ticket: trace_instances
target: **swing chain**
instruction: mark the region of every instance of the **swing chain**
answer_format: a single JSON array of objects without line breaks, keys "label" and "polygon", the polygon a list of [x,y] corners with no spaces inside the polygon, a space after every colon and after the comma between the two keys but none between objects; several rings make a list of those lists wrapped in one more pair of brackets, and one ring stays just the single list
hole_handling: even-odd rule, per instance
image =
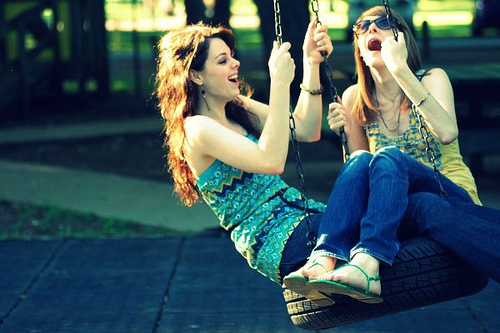
[{"label": "swing chain", "polygon": [[317,25],[321,26],[322,24],[322,23],[319,18],[319,0],[311,0],[311,8],[314,13],[316,17]]},{"label": "swing chain", "polygon": [[[301,198],[303,202],[303,209],[308,230],[307,235],[307,246],[311,249],[313,249],[316,243],[317,235],[312,229],[308,204],[307,194],[300,153],[298,141],[296,134],[296,126],[292,106],[290,105],[289,125],[292,147],[294,151],[295,161],[295,166],[301,193]],[[273,0],[274,4],[275,24],[276,41],[281,45],[282,43],[282,32],[280,6],[279,0]]]},{"label": "swing chain", "polygon": [[[324,67],[324,71],[326,74],[330,88],[330,95],[332,102],[338,102],[338,93],[336,88],[333,82],[333,78],[332,76],[333,72],[327,58],[328,58],[327,52],[322,52],[322,57],[323,55],[324,60],[322,64],[325,68]],[[341,144],[343,148],[344,156],[344,162],[348,159],[350,154],[349,149],[347,143],[347,137],[343,125],[339,130],[339,135]],[[319,0],[311,0],[311,8],[314,13],[316,17],[316,21],[318,26],[323,25],[319,18]]]},{"label": "swing chain", "polygon": [[273,0],[274,7],[275,21],[275,29],[276,39],[279,45],[283,44],[282,43],[282,31],[281,20],[280,5],[279,0]]},{"label": "swing chain", "polygon": [[389,23],[394,36],[396,43],[398,40],[398,31],[397,27],[394,26],[393,21],[392,19],[391,21],[392,16],[392,12],[388,2],[388,0],[383,0],[383,5],[385,9],[386,13],[386,17]]},{"label": "swing chain", "polygon": [[419,126],[419,131],[423,138],[425,142],[426,146],[426,152],[429,160],[433,167],[434,177],[438,184],[440,189],[440,194],[441,198],[445,199],[447,198],[447,194],[442,183],[441,178],[441,174],[437,168],[436,163],[436,157],[434,152],[431,146],[431,139],[427,128],[425,125],[425,120],[422,115],[417,109],[416,105],[412,103],[412,111],[416,117],[418,128]]},{"label": "swing chain", "polygon": [[[422,115],[417,109],[417,106],[412,102],[412,111],[417,121],[419,131],[425,142],[426,146],[426,152],[429,160],[432,165],[434,173],[434,177],[439,186],[440,190],[440,196],[444,199],[446,199],[447,195],[441,180],[441,174],[437,168],[436,161],[436,156],[431,146],[431,139],[429,133],[425,124],[425,120]],[[386,14],[387,19],[390,25],[394,35],[395,41],[398,41],[398,29],[394,26],[392,18],[392,12],[388,2],[388,0],[383,0],[383,4],[385,8]]]}]

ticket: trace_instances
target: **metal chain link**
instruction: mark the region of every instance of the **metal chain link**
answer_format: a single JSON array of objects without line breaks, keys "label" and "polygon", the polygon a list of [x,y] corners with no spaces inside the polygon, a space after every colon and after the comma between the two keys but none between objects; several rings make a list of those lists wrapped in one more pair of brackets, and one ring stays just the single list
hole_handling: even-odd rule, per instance
[{"label": "metal chain link", "polygon": [[[425,142],[426,146],[426,152],[429,160],[432,165],[434,173],[434,177],[438,184],[440,189],[440,194],[442,198],[446,198],[447,194],[442,183],[441,178],[441,174],[437,168],[436,163],[436,156],[431,146],[431,139],[429,133],[425,124],[425,120],[422,115],[418,110],[414,103],[411,104],[412,111],[418,123],[419,131],[423,138]],[[395,40],[398,41],[398,29],[393,25],[392,16],[392,12],[388,2],[388,0],[384,0],[382,1],[386,11],[387,18],[393,32]]]},{"label": "metal chain link", "polygon": [[429,133],[425,124],[425,120],[420,112],[418,111],[416,106],[412,102],[412,112],[416,118],[420,133],[424,139],[426,146],[426,152],[429,160],[432,165],[434,173],[434,177],[438,184],[440,189],[440,195],[443,199],[447,198],[447,194],[442,183],[441,178],[441,174],[437,168],[436,163],[436,158],[433,150],[431,146],[431,139]]},{"label": "metal chain link", "polygon": [[[324,66],[324,71],[327,77],[330,89],[329,91],[332,102],[338,102],[338,93],[336,88],[333,82],[333,72],[327,58],[328,58],[327,52],[322,52],[322,57],[323,55],[324,60],[321,65]],[[349,151],[347,137],[343,126],[339,130],[339,135],[341,144],[343,148],[344,157],[344,161],[346,161],[351,153]],[[316,17],[317,26],[321,26],[322,24],[319,17],[319,0],[311,0],[311,8],[314,13]]]},{"label": "metal chain link", "polygon": [[392,19],[391,21],[392,16],[392,12],[389,5],[388,0],[384,0],[382,1],[386,12],[386,16],[389,23],[392,31],[394,35],[395,41],[398,41],[398,29],[392,23]]},{"label": "metal chain link", "polygon": [[282,43],[282,31],[281,20],[280,5],[279,0],[273,0],[274,7],[275,21],[275,30],[276,40],[280,46]]},{"label": "metal chain link", "polygon": [[[289,125],[291,137],[291,141],[294,152],[295,160],[295,166],[302,198],[303,202],[303,209],[308,230],[307,235],[307,246],[312,249],[313,249],[316,243],[317,237],[316,233],[312,231],[309,209],[308,204],[307,193],[301,160],[299,145],[296,135],[296,126],[292,106],[290,105]],[[274,5],[275,23],[275,32],[277,41],[281,46],[282,42],[282,34],[281,17],[279,0],[273,0]]]}]

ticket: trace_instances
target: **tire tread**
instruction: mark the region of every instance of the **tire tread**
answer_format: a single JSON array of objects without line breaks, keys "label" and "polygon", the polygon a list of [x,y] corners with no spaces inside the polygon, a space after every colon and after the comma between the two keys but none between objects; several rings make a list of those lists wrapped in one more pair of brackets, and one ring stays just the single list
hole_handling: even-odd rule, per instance
[{"label": "tire tread", "polygon": [[348,297],[340,295],[336,299],[336,304],[326,307],[319,307],[304,297],[292,291],[284,289],[283,294],[289,314],[293,323],[299,327],[313,330],[331,328],[363,320],[370,319],[406,310],[470,295],[479,292],[486,286],[488,279],[485,275],[479,273],[465,264],[437,243],[427,238],[417,238],[402,243],[401,248],[392,266],[382,265],[380,271],[382,286],[382,296],[385,302],[378,304],[365,304]]}]

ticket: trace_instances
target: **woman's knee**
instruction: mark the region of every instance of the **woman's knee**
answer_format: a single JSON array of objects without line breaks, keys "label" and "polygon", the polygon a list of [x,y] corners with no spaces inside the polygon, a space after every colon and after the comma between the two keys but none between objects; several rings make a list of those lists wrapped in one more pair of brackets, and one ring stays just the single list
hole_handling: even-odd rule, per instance
[{"label": "woman's knee", "polygon": [[354,180],[358,181],[362,181],[363,178],[367,178],[369,170],[369,166],[373,156],[370,152],[361,150],[352,153],[347,161],[344,165],[337,179],[337,182],[344,181],[350,181]]},{"label": "woman's knee", "polygon": [[379,167],[386,171],[390,170],[392,168],[399,168],[403,166],[404,154],[401,150],[393,146],[389,146],[380,149],[376,152],[371,161],[370,166],[371,169]]},{"label": "woman's knee", "polygon": [[346,163],[347,164],[354,164],[357,166],[365,167],[364,166],[368,167],[373,157],[373,156],[370,152],[363,150],[359,150],[352,153]]},{"label": "woman's knee", "polygon": [[401,158],[405,153],[403,152],[398,148],[394,146],[386,146],[376,151],[376,152],[373,157],[382,157],[397,158]]}]

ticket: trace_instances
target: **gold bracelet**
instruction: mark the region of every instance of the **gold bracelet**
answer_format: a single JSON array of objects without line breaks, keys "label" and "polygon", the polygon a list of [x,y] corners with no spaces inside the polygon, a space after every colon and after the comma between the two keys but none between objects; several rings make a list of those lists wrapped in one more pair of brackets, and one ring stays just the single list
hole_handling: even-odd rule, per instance
[{"label": "gold bracelet", "polygon": [[418,108],[418,106],[419,108],[421,104],[425,102],[428,97],[430,96],[430,92],[427,92],[427,93],[423,99],[418,103],[414,106]]},{"label": "gold bracelet", "polygon": [[307,88],[301,83],[300,85],[300,89],[306,92],[307,92],[312,95],[321,95],[323,91],[323,87],[321,86],[320,85],[320,89],[312,89],[312,90]]}]

